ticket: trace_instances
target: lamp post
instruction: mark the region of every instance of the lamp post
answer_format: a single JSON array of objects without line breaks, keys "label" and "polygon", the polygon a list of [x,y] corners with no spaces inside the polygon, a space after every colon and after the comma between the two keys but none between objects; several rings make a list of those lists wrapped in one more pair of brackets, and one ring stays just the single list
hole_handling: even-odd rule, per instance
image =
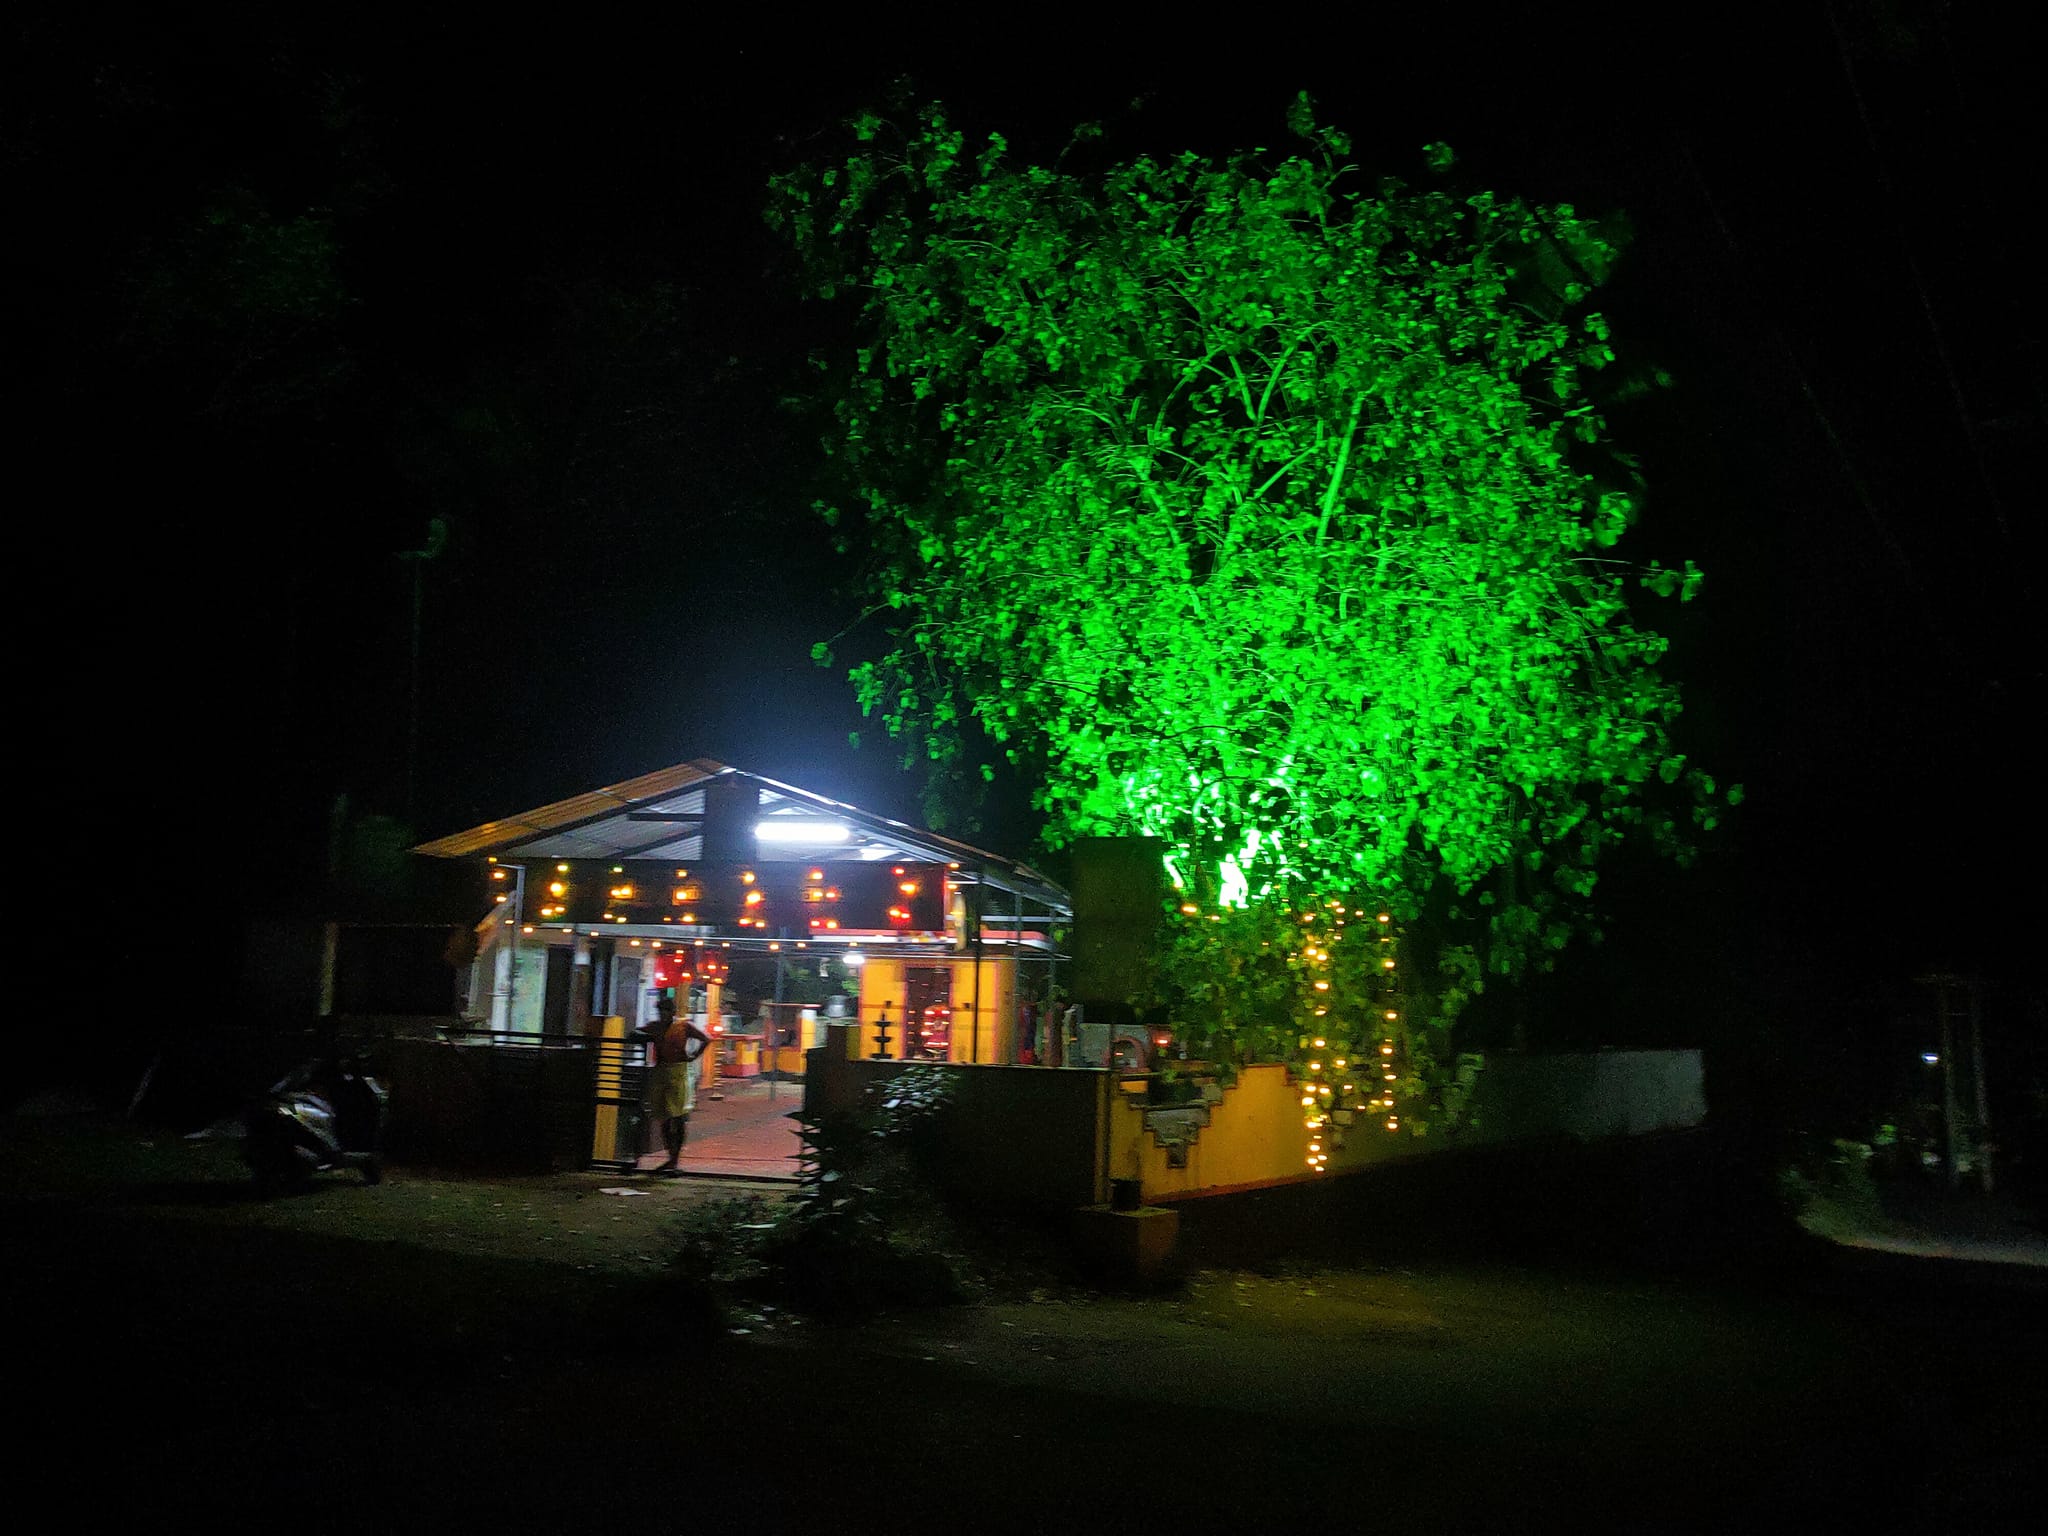
[{"label": "lamp post", "polygon": [[768,1097],[771,1103],[776,1102],[779,1076],[780,1034],[785,985],[785,957],[780,944],[787,940],[790,930],[785,927],[777,929],[778,941],[774,947],[775,961],[773,1001],[764,1031],[763,1052],[768,1078]]}]

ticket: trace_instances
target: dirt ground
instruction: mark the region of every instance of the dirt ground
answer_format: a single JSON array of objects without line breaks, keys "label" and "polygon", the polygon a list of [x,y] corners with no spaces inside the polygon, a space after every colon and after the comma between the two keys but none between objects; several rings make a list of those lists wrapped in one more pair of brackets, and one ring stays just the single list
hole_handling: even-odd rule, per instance
[{"label": "dirt ground", "polygon": [[611,1521],[856,1529],[1273,1529],[1302,1520],[1458,1531],[1581,1530],[2005,1530],[2046,1493],[2040,1450],[2048,1420],[2048,1324],[2037,1272],[1855,1255],[1855,1265],[1755,1287],[1503,1265],[1201,1273],[1165,1296],[1063,1298],[897,1315],[851,1330],[766,1314],[714,1318],[659,1276],[669,1229],[690,1207],[733,1187],[679,1184],[619,1197],[602,1177],[475,1181],[400,1170],[375,1190],[335,1177],[304,1196],[262,1204],[243,1195],[231,1147],[148,1136],[80,1119],[6,1124],[0,1147],[17,1398],[38,1408],[12,1449],[47,1476],[62,1468],[79,1521],[286,1519],[307,1527],[593,1528]]},{"label": "dirt ground", "polygon": [[564,1264],[574,1268],[644,1274],[659,1271],[673,1245],[670,1228],[685,1211],[707,1201],[751,1193],[778,1201],[789,1193],[788,1185],[724,1179],[677,1180],[590,1173],[524,1177],[489,1177],[392,1166],[375,1191],[363,1191],[355,1174],[324,1174],[302,1192],[271,1200],[257,1200],[242,1167],[238,1141],[129,1130],[99,1119],[75,1115],[20,1122],[9,1136],[0,1173],[17,1191],[106,1210],[144,1211],[213,1226],[377,1243],[396,1242],[463,1255]]}]

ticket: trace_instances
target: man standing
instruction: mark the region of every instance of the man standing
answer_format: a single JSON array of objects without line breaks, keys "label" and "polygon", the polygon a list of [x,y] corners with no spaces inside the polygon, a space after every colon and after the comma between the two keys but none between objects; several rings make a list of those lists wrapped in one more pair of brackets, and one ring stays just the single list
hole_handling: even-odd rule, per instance
[{"label": "man standing", "polygon": [[666,1160],[654,1169],[657,1174],[676,1173],[694,1105],[697,1060],[710,1043],[710,1036],[685,1016],[679,1017],[672,995],[664,991],[657,1002],[658,1033],[653,1034],[654,1064],[648,1076],[647,1100],[651,1112],[661,1120]]}]

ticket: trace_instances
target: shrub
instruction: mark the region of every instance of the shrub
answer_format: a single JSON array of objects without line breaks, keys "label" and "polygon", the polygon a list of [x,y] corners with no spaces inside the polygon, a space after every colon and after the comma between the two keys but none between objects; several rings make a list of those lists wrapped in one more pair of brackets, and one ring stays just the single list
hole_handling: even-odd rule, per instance
[{"label": "shrub", "polygon": [[938,1068],[914,1067],[872,1091],[854,1113],[799,1117],[803,1145],[800,1193],[777,1206],[756,1197],[712,1202],[687,1216],[673,1269],[677,1277],[721,1295],[769,1299],[817,1315],[844,1319],[901,1306],[941,1305],[966,1300],[974,1290],[953,1226],[932,1178],[936,1145],[931,1131],[950,1094],[951,1078]]},{"label": "shrub", "polygon": [[[1780,1191],[1803,1226],[1821,1234],[1882,1229],[1886,1219],[1870,1167],[1874,1149],[1872,1143],[1838,1137],[1809,1143],[1793,1163],[1780,1172]],[[1888,1144],[1890,1126],[1880,1129],[1878,1143]]]}]

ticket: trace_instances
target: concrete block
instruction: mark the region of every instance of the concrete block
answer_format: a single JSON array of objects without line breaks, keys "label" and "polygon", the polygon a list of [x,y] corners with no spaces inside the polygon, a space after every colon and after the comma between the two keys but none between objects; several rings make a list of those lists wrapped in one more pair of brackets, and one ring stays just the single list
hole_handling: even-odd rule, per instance
[{"label": "concrete block", "polygon": [[1180,1213],[1174,1208],[1148,1207],[1120,1211],[1107,1204],[1083,1207],[1074,1213],[1073,1230],[1077,1253],[1084,1266],[1098,1278],[1111,1283],[1140,1284],[1157,1282],[1170,1274],[1178,1245]]}]

